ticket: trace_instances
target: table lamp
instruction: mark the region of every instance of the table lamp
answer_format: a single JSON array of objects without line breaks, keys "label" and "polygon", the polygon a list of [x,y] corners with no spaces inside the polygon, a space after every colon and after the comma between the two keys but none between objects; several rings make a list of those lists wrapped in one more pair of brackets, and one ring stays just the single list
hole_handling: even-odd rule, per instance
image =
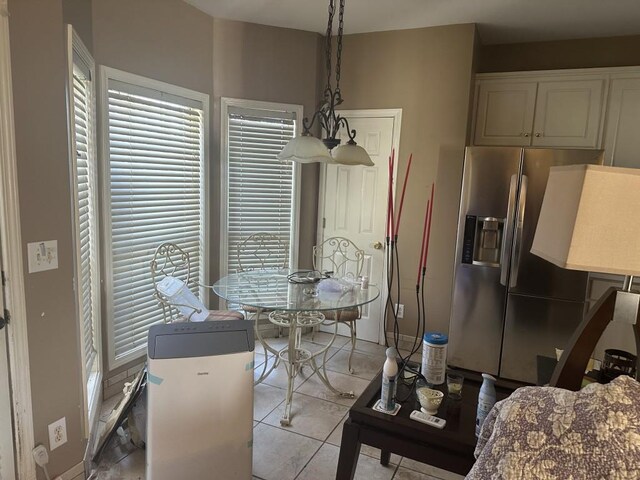
[{"label": "table lamp", "polygon": [[585,165],[576,165],[551,168],[531,252],[562,268],[613,274],[625,275],[623,289],[610,287],[588,313],[572,336],[559,361],[551,378],[549,385],[579,391],[586,366],[598,341],[609,323],[613,320],[631,324],[635,335],[637,353],[640,353],[640,293],[632,291],[633,276],[640,275],[640,169]]}]

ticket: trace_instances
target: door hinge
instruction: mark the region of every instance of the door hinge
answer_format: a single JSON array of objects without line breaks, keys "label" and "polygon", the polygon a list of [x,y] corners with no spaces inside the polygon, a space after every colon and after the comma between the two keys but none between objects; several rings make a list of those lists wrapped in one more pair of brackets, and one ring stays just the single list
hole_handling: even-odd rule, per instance
[{"label": "door hinge", "polygon": [[322,228],[326,228],[326,218],[323,217],[322,222]]},{"label": "door hinge", "polygon": [[2,286],[6,286],[6,279],[5,272],[3,271],[1,271],[1,276]]}]

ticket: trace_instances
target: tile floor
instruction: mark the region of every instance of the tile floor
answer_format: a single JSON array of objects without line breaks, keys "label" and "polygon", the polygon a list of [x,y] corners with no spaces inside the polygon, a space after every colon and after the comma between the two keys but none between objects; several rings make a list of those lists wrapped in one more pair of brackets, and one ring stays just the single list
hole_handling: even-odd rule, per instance
[{"label": "tile floor", "polygon": [[[297,379],[292,410],[292,426],[281,427],[279,421],[282,411],[286,385],[286,372],[281,365],[255,388],[253,467],[254,480],[333,480],[335,476],[343,423],[354,400],[336,397],[306,368]],[[353,360],[354,374],[348,373],[347,362],[350,346],[346,337],[338,337],[328,355],[327,368],[331,380],[338,389],[353,390],[358,396],[382,366],[385,358],[383,346],[359,341]],[[379,480],[404,480],[463,479],[461,476],[392,454],[389,467],[382,467],[379,462],[379,450],[363,444],[356,472],[356,479]],[[145,452],[126,443],[122,444],[117,437],[108,448],[93,478],[97,480],[145,480]],[[327,338],[326,334],[316,333],[313,343],[308,335],[304,339],[308,349],[318,349]],[[105,401],[101,420],[106,420],[118,397]],[[264,363],[264,356],[259,346],[256,350],[256,375],[262,372],[259,367]],[[274,346],[284,346],[286,339],[269,339]]]}]

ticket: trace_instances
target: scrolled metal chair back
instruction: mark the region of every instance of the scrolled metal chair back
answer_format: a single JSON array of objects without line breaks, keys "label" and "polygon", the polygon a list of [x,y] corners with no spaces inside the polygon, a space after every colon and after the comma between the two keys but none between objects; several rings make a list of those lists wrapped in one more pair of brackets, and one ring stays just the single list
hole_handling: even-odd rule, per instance
[{"label": "scrolled metal chair back", "polygon": [[354,280],[361,276],[362,271],[364,264],[364,250],[360,249],[350,240],[344,237],[332,237],[325,240],[320,244],[313,247],[313,264],[315,270],[324,271],[331,271],[334,278],[346,278]]},{"label": "scrolled metal chair back", "polygon": [[237,249],[237,258],[240,271],[259,270],[263,270],[271,268],[280,268],[285,269],[288,265],[288,251],[287,247],[281,239],[273,234],[265,232],[259,232],[249,236],[238,244]]},{"label": "scrolled metal chair back", "polygon": [[150,264],[151,275],[154,288],[154,296],[163,308],[163,314],[165,322],[169,323],[174,315],[179,313],[177,309],[158,291],[157,284],[164,278],[168,276],[179,278],[189,287],[190,283],[191,267],[189,253],[174,243],[166,242],[157,247]]}]

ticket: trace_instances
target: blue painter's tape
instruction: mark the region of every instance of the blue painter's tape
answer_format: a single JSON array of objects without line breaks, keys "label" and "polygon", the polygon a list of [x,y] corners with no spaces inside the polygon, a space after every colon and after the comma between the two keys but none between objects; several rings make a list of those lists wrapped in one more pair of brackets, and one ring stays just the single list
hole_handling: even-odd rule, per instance
[{"label": "blue painter's tape", "polygon": [[252,362],[247,363],[245,367],[245,371],[248,371],[253,369],[255,364],[254,361],[250,361]]},{"label": "blue painter's tape", "polygon": [[150,373],[147,373],[147,378],[148,382],[158,385],[160,385],[163,381],[163,379],[154,375]]}]

